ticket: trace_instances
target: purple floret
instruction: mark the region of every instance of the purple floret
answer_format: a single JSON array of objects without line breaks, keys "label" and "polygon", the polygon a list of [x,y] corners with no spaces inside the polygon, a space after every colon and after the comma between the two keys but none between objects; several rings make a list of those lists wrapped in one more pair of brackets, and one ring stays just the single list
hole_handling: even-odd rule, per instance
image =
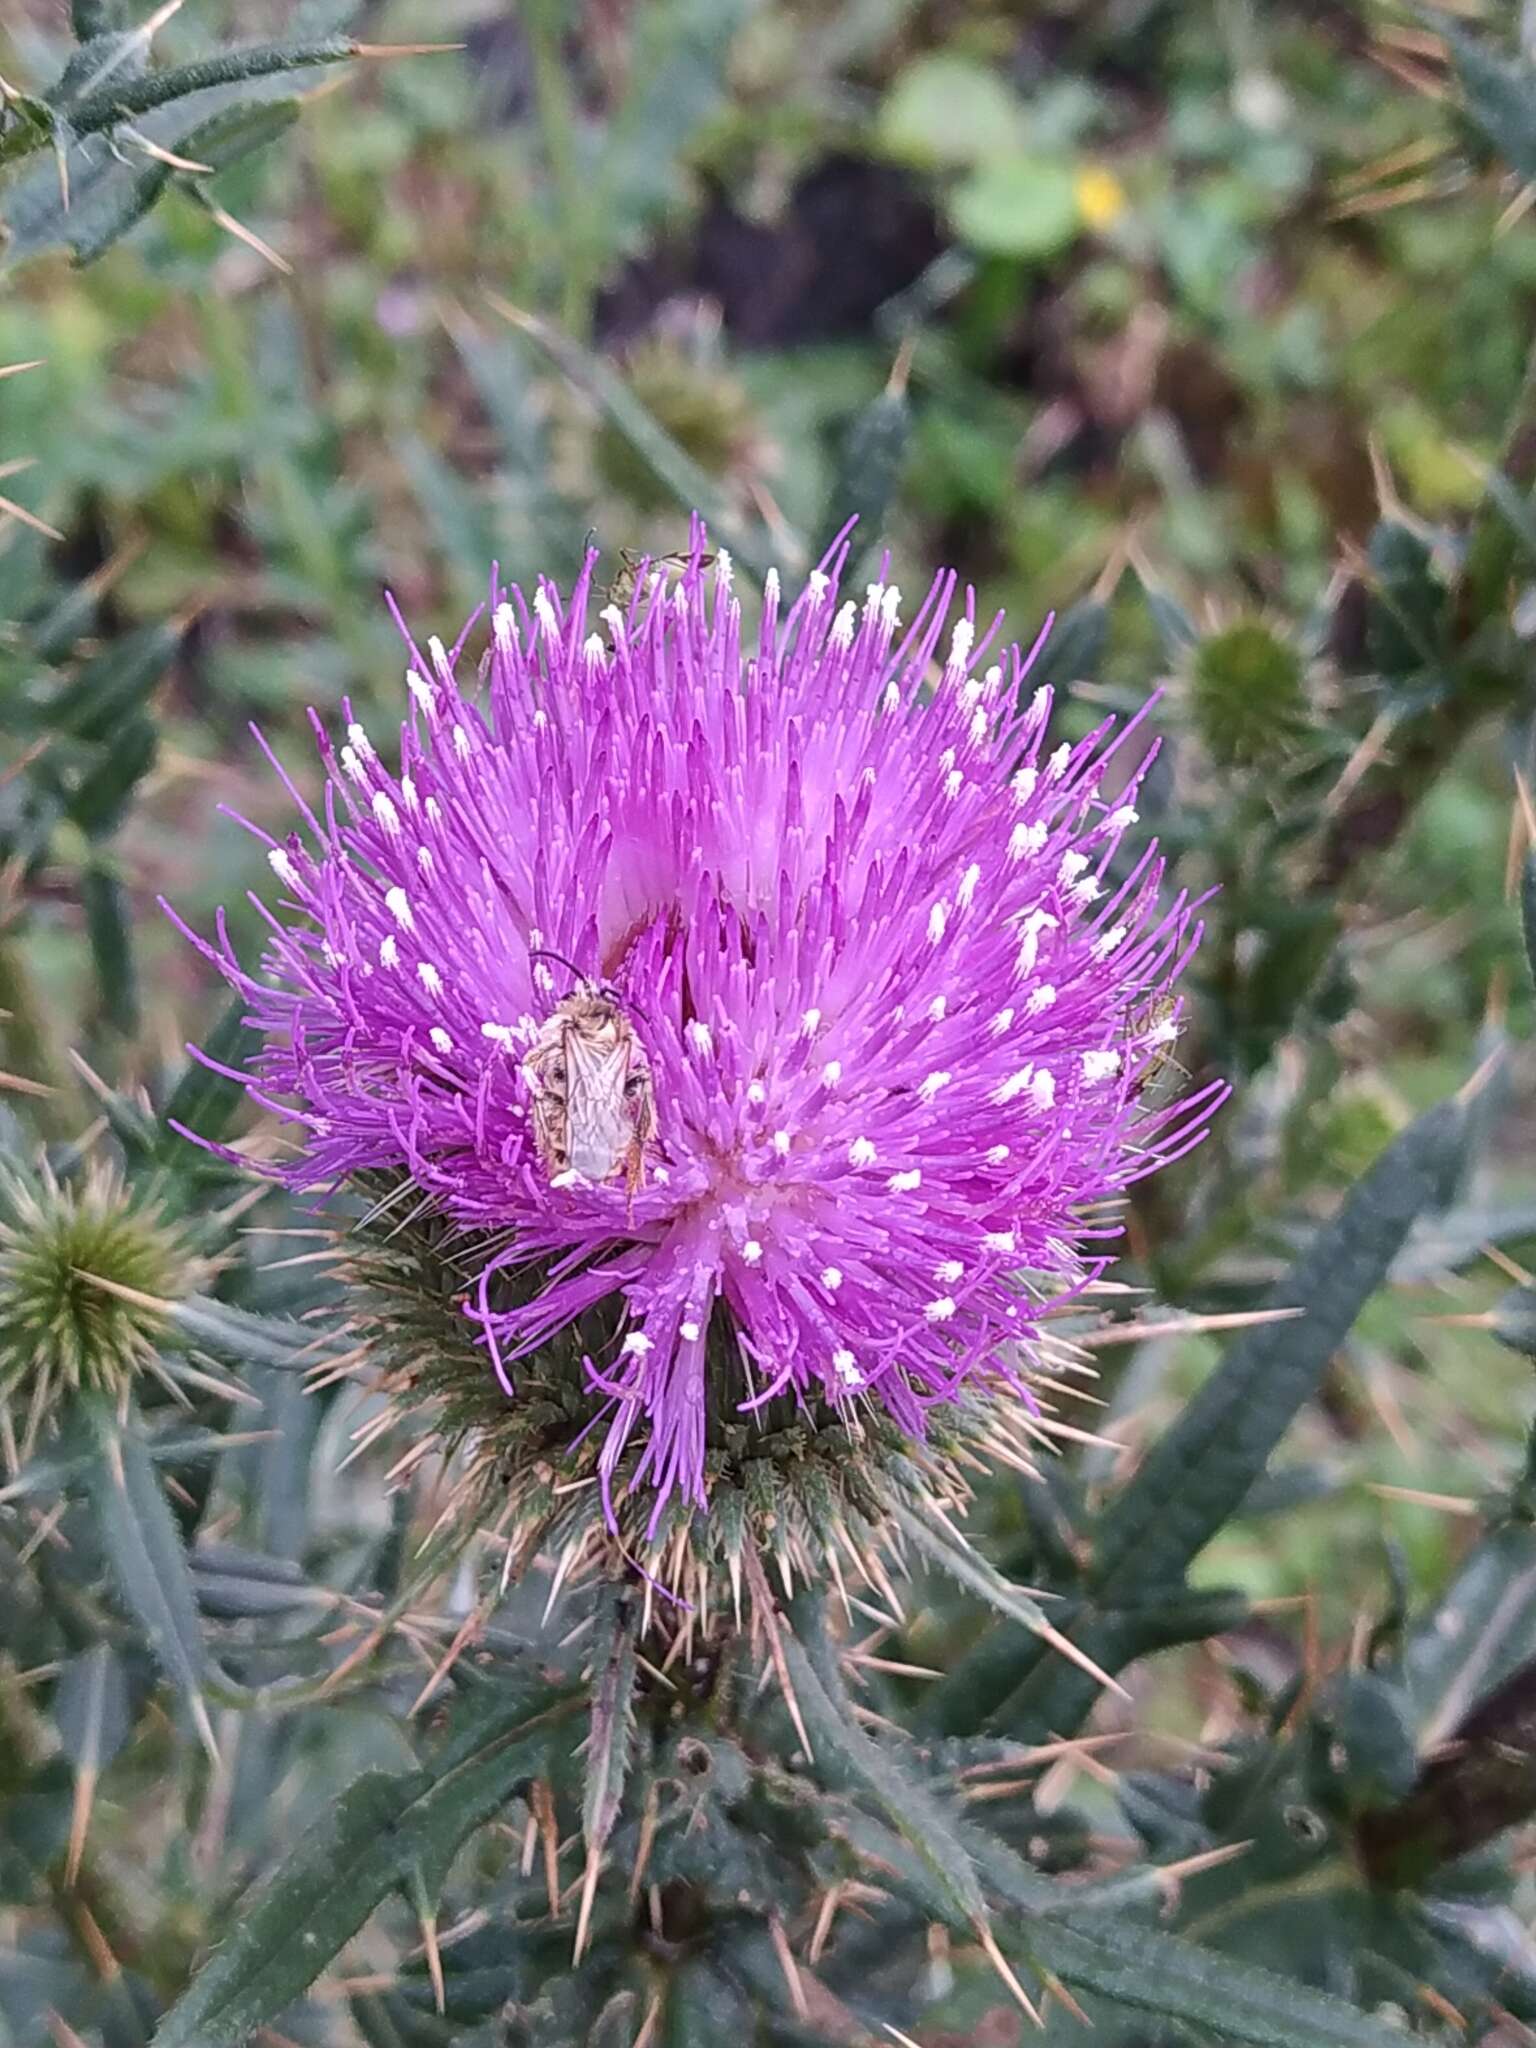
[{"label": "purple floret", "polygon": [[[1199,938],[1185,897],[1163,902],[1155,848],[1116,860],[1151,752],[1135,719],[1050,747],[1050,691],[1022,688],[1032,660],[950,614],[957,583],[941,574],[906,627],[894,586],[842,604],[836,578],[817,571],[786,613],[771,578],[755,642],[745,647],[727,561],[696,552],[680,583],[645,577],[625,616],[610,606],[591,631],[591,560],[567,602],[552,584],[494,596],[482,685],[456,680],[456,659],[433,640],[407,676],[411,705],[394,774],[355,721],[339,749],[314,721],[328,778],[323,816],[268,852],[281,892],[260,971],[242,969],[223,931],[205,952],[244,996],[264,1041],[254,1099],[303,1127],[303,1156],[284,1176],[311,1188],[373,1169],[405,1176],[489,1248],[467,1307],[508,1398],[516,1398],[517,1361],[600,1301],[619,1307],[613,1353],[585,1362],[608,1483],[628,1444],[640,1452],[630,1483],[704,1504],[707,1338],[721,1304],[741,1355],[748,1411],[786,1394],[816,1409],[877,1401],[912,1435],[975,1374],[1026,1391],[1042,1313],[1101,1274],[1126,1186],[1196,1144],[1224,1091],[1218,1083],[1158,1110],[1140,1099],[1177,1030],[1172,988]],[[651,1064],[660,1128],[638,1188],[553,1176],[535,1148],[524,1054],[571,984],[547,948],[618,992]],[[528,1305],[506,1307],[495,1274],[530,1262],[546,1276]]]}]

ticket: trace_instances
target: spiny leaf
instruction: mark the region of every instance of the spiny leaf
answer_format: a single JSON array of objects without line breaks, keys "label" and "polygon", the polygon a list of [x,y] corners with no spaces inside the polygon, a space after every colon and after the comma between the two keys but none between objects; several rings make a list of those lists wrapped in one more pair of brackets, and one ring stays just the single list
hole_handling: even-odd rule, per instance
[{"label": "spiny leaf", "polygon": [[604,1588],[595,1628],[592,1660],[590,1732],[585,1757],[583,1830],[589,1856],[599,1856],[617,1819],[628,1769],[637,1668],[633,1595],[623,1586]]},{"label": "spiny leaf", "polygon": [[75,1791],[65,1879],[72,1884],[80,1863],[99,1775],[126,1742],[132,1720],[126,1669],[114,1647],[101,1641],[64,1663],[53,1700],[54,1718],[62,1749],[75,1771]]},{"label": "spiny leaf", "polygon": [[826,1635],[820,1601],[804,1594],[791,1604],[792,1631],[783,1638],[789,1677],[814,1751],[816,1775],[835,1789],[856,1791],[869,1798],[924,1863],[947,1906],[947,1919],[958,1932],[986,1924],[986,1904],[973,1861],[961,1843],[949,1816],[925,1786],[907,1773],[859,1728],[835,1667],[835,1654]]},{"label": "spiny leaf", "polygon": [[1048,1882],[999,1837],[967,1826],[966,1841],[973,1848],[989,1892],[1019,1909],[1024,1918],[1007,1929],[1016,1950],[1078,1992],[1097,1994],[1121,2006],[1212,2030],[1222,2042],[1252,2044],[1254,2048],[1389,2048],[1401,2035],[1343,2002],[1256,1966],[1240,1962],[1117,1914]]},{"label": "spiny leaf", "polygon": [[83,44],[99,36],[130,29],[133,25],[133,8],[129,0],[70,0],[71,29],[78,42]]},{"label": "spiny leaf", "polygon": [[1402,2032],[1335,1998],[1253,1964],[1240,1963],[1163,1932],[1118,1918],[1087,1925],[1044,1921],[1029,1923],[1020,1945],[1035,1963],[1059,1977],[1072,1991],[1099,1995],[1122,2007],[1212,2031],[1221,2042],[1251,2044],[1251,2048],[1402,2048]]},{"label": "spiny leaf", "polygon": [[181,628],[154,623],[127,633],[91,658],[46,709],[45,718],[49,729],[74,738],[95,741],[115,741],[128,714],[138,711],[165,674],[180,645]]},{"label": "spiny leaf", "polygon": [[[128,69],[71,110],[70,125],[54,124],[61,157],[34,148],[34,157],[0,193],[0,268],[51,248],[66,248],[85,263],[116,241],[146,213],[174,179],[195,181],[196,174],[175,170],[154,152],[167,151],[218,167],[279,130],[279,123],[256,121],[257,110],[291,106],[313,63],[337,61],[355,46],[334,36],[317,43],[262,47],[252,67],[252,51],[230,51],[179,70],[135,75]],[[82,116],[116,122],[119,110],[132,121],[108,142],[80,130]],[[153,101],[146,112],[134,104],[147,94]],[[267,63],[279,53],[289,61]]]},{"label": "spiny leaf", "polygon": [[213,174],[279,139],[296,123],[302,110],[302,101],[296,97],[225,108],[189,132],[182,140],[178,153],[195,162],[206,164]]},{"label": "spiny leaf", "polygon": [[260,1314],[209,1297],[191,1296],[168,1304],[170,1322],[188,1339],[238,1363],[292,1371],[308,1370],[322,1360],[317,1332],[289,1318]]},{"label": "spiny leaf", "polygon": [[66,803],[67,816],[89,837],[100,841],[111,835],[119,826],[143,779],[154,765],[159,743],[158,727],[150,717],[139,715],[119,724],[109,746],[104,746],[97,761],[80,779]]},{"label": "spiny leaf", "polygon": [[130,1731],[130,1711],[127,1674],[119,1653],[108,1643],[100,1642],[68,1659],[61,1669],[53,1698],[53,1716],[63,1750],[77,1771],[99,1771],[119,1752]]},{"label": "spiny leaf", "polygon": [[102,1018],[111,1029],[127,1037],[137,1030],[140,1017],[136,966],[132,940],[130,906],[120,878],[106,857],[95,858],[83,869],[79,882],[90,950],[100,997]]},{"label": "spiny leaf", "polygon": [[[934,1563],[1000,1613],[1026,1627],[1038,1639],[1072,1661],[1082,1656],[1026,1591],[1008,1580],[958,1536],[945,1528],[937,1518],[898,1503],[892,1511],[899,1528]],[[1112,1680],[1102,1671],[1084,1664],[1084,1675],[1115,1690]]]},{"label": "spiny leaf", "polygon": [[[0,1488],[0,1506],[39,1494],[58,1491],[68,1480],[87,1471],[93,1460],[93,1453],[83,1449],[77,1454],[30,1459],[15,1478]],[[159,1434],[145,1443],[146,1454],[153,1463],[178,1464],[213,1455],[251,1442],[257,1433],[192,1430]]]},{"label": "spiny leaf", "polygon": [[343,62],[355,55],[358,49],[350,37],[336,36],[313,42],[254,44],[228,49],[177,67],[117,79],[77,102],[70,110],[70,125],[76,134],[84,136],[202,92],[245,83],[298,70]]},{"label": "spiny leaf", "polygon": [[1107,605],[1092,595],[1074,604],[1057,617],[1039,657],[1021,685],[1021,709],[1038,687],[1048,683],[1060,688],[1096,677],[1109,643],[1109,613]]},{"label": "spiny leaf", "polygon": [[432,1781],[424,1771],[395,1776],[372,1770],[353,1782],[325,1815],[305,1832],[282,1866],[254,1897],[245,1900],[233,1930],[203,1966],[155,2034],[155,2048],[231,2048],[299,1996],[387,1895],[398,1875],[386,1846],[412,1803],[424,1797]]},{"label": "spiny leaf", "polygon": [[[1269,1308],[1303,1307],[1302,1317],[1253,1326],[1238,1338],[1214,1372],[1100,1518],[1083,1610],[1064,1631],[1099,1665],[1112,1670],[1154,1645],[1129,1610],[1152,1623],[1159,1596],[1181,1599],[1187,1567],[1239,1507],[1369,1297],[1383,1281],[1419,1212],[1446,1199],[1464,1158],[1469,1108],[1454,1098],[1426,1112],[1394,1140],[1263,1304]],[[1010,1660],[1004,1644],[989,1651],[988,1696],[976,1700],[982,1715],[993,1704],[999,1726],[1021,1736],[1072,1731],[1094,1701],[1094,1682],[1063,1661],[1026,1642]],[[1011,1666],[1015,1687],[999,1707]]]},{"label": "spiny leaf", "polygon": [[488,1712],[478,1701],[434,1765],[397,1775],[371,1771],[355,1781],[299,1841],[282,1866],[241,1908],[239,1919],[155,2033],[155,2048],[233,2048],[299,1997],[394,1887],[413,1878],[438,1882],[463,1840],[505,1803],[519,1785],[542,1768],[554,1733],[576,1704],[577,1695],[540,1697],[501,1699]]},{"label": "spiny leaf", "polygon": [[204,1745],[213,1752],[212,1730],[203,1696],[207,1659],[190,1572],[181,1539],[133,1412],[121,1423],[111,1406],[98,1398],[85,1405],[98,1454],[88,1468],[88,1484],[106,1552],[126,1606],[139,1621],[158,1660],[185,1697]]},{"label": "spiny leaf", "polygon": [[1455,1098],[1427,1111],[1394,1140],[1262,1306],[1270,1309],[1301,1307],[1306,1313],[1297,1319],[1258,1325],[1242,1334],[1178,1420],[1163,1436],[1100,1522],[1092,1577],[1099,1588],[1128,1575],[1137,1586],[1174,1583],[1240,1504],[1374,1290],[1380,1285],[1418,1214],[1443,1199],[1461,1163],[1468,1106]]},{"label": "spiny leaf", "polygon": [[898,1503],[893,1510],[893,1517],[907,1539],[917,1547],[927,1559],[999,1613],[1037,1634],[1047,1620],[1038,1603],[959,1537],[934,1525],[923,1515]]}]

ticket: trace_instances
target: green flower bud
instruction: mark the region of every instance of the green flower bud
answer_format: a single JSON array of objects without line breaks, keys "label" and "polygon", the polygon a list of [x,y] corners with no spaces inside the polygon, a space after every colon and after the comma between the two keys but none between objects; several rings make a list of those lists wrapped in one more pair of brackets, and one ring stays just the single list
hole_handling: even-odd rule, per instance
[{"label": "green flower bud", "polygon": [[51,1415],[74,1395],[121,1393],[153,1357],[168,1325],[164,1303],[200,1290],[214,1271],[214,1263],[198,1255],[187,1229],[170,1221],[158,1203],[130,1190],[113,1168],[90,1168],[77,1179],[60,1182],[46,1166],[33,1176],[11,1167],[0,1170],[0,1399],[23,1446],[29,1446]]},{"label": "green flower bud", "polygon": [[1298,652],[1261,619],[1241,619],[1200,640],[1193,651],[1187,680],[1191,720],[1215,762],[1224,769],[1260,766],[1294,745],[1306,729],[1310,716],[1304,667]]}]

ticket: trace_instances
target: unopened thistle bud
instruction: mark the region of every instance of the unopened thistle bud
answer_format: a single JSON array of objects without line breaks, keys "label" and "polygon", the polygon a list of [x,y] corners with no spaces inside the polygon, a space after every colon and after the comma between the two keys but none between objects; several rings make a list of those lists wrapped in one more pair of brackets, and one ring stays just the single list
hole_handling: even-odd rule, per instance
[{"label": "unopened thistle bud", "polygon": [[98,1166],[62,1183],[44,1166],[33,1175],[9,1166],[0,1172],[0,1397],[13,1443],[25,1449],[71,1397],[79,1394],[120,1395],[148,1367],[168,1329],[164,1302],[201,1290],[214,1270],[182,1227],[171,1221],[156,1202],[132,1191],[111,1168]]},{"label": "unopened thistle bud", "polygon": [[1216,764],[1224,769],[1261,766],[1293,747],[1306,730],[1310,715],[1304,666],[1298,651],[1261,619],[1241,619],[1199,640],[1190,657],[1188,691],[1191,720]]}]

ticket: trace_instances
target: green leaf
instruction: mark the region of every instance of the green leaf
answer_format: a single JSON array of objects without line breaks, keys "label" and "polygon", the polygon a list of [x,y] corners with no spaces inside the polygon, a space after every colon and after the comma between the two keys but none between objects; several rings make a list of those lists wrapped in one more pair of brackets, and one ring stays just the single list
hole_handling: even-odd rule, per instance
[{"label": "green leaf", "polygon": [[1398,520],[1384,518],[1373,530],[1367,551],[1370,569],[1367,650],[1372,663],[1387,678],[1414,677],[1437,666],[1444,637],[1446,591],[1437,573],[1433,550],[1425,539]]},{"label": "green leaf", "polygon": [[195,162],[204,163],[215,173],[281,138],[297,121],[303,108],[300,99],[296,97],[224,108],[189,132],[182,140],[179,152]]},{"label": "green leaf", "polygon": [[1500,57],[1482,42],[1452,27],[1440,26],[1465,94],[1467,112],[1489,141],[1524,182],[1536,179],[1536,68]]},{"label": "green leaf", "polygon": [[390,1851],[394,1835],[411,1804],[426,1796],[431,1780],[426,1772],[392,1775],[372,1770],[353,1782],[328,1811],[304,1833],[281,1867],[255,1895],[245,1899],[231,1932],[202,1967],[154,2035],[155,2048],[232,2048],[298,1997],[390,1892],[399,1874]]},{"label": "green leaf", "polygon": [[294,1371],[305,1371],[320,1361],[321,1337],[312,1329],[289,1318],[256,1313],[209,1297],[192,1296],[169,1303],[168,1312],[172,1325],[193,1342],[237,1363]]},{"label": "green leaf", "polygon": [[[224,1137],[247,1096],[241,1084],[193,1059],[188,1064],[164,1108],[162,1121],[166,1127],[167,1151],[179,1165],[189,1163],[184,1130],[216,1142]],[[262,1043],[260,1034],[245,1023],[248,1000],[238,994],[230,1000],[202,1048],[212,1060],[239,1073]]]},{"label": "green leaf", "polygon": [[[1100,1516],[1083,1608],[1063,1630],[1095,1663],[1112,1672],[1156,1644],[1158,1603],[1185,1600],[1184,1577],[1190,1564],[1240,1506],[1302,1405],[1309,1399],[1368,1298],[1383,1281],[1419,1213],[1445,1200],[1464,1160],[1469,1108],[1456,1098],[1427,1111],[1393,1141],[1263,1304],[1268,1309],[1303,1309],[1294,1319],[1255,1326],[1236,1339],[1219,1366]],[[998,1723],[1013,1733],[1072,1732],[1096,1697],[1091,1677],[1025,1643],[1012,1663],[1018,1685],[998,1713]],[[990,1673],[993,1700],[1007,1663],[1001,1646]]]},{"label": "green leaf", "polygon": [[1090,596],[1069,607],[1055,619],[1045,644],[1032,669],[1021,685],[1021,696],[1025,705],[1036,689],[1046,682],[1060,688],[1080,681],[1095,680],[1109,642],[1109,615],[1107,605]]},{"label": "green leaf", "polygon": [[596,1618],[592,1664],[590,1726],[584,1764],[583,1832],[589,1858],[599,1857],[618,1816],[629,1766],[637,1672],[635,1636],[637,1621],[633,1596],[624,1586],[610,1586],[603,1589]]},{"label": "green leaf", "polygon": [[123,1424],[108,1404],[100,1399],[85,1404],[98,1455],[88,1469],[88,1486],[106,1554],[126,1607],[140,1623],[157,1659],[186,1699],[199,1734],[211,1754],[215,1747],[203,1693],[207,1661],[192,1581],[180,1536],[133,1412]]},{"label": "green leaf", "polygon": [[1165,1433],[1100,1520],[1091,1577],[1095,1585],[1146,1589],[1175,1582],[1241,1503],[1299,1410],[1315,1391],[1334,1353],[1388,1270],[1419,1213],[1443,1200],[1462,1164],[1468,1106],[1454,1098],[1427,1111],[1393,1141],[1262,1305],[1269,1310],[1300,1308],[1296,1319],[1259,1325],[1241,1334],[1172,1428]]},{"label": "green leaf", "polygon": [[369,2048],[468,2048],[468,2038],[462,2029],[448,2018],[416,2009],[394,1991],[360,1993],[348,1999],[352,2016]]},{"label": "green leaf", "polygon": [[879,113],[876,133],[884,150],[922,169],[966,167],[1016,153],[1022,137],[1025,117],[1019,99],[997,70],[956,52],[941,52],[920,57],[902,68]]},{"label": "green leaf", "polygon": [[231,48],[177,67],[117,79],[73,104],[69,121],[76,135],[89,135],[173,102],[184,101],[209,90],[253,82],[299,70],[344,62],[355,54],[355,46],[349,37],[337,36],[310,42],[255,44]]},{"label": "green leaf", "polygon": [[911,432],[911,407],[906,394],[906,362],[898,361],[884,390],[855,417],[844,440],[824,527],[812,551],[819,560],[826,552],[849,519],[858,520],[850,538],[849,576],[879,541],[897,487]]},{"label": "green leaf", "polygon": [[972,1858],[962,1844],[948,1813],[921,1782],[907,1773],[859,1728],[836,1669],[835,1653],[825,1632],[820,1602],[803,1594],[790,1605],[793,1633],[785,1636],[784,1653],[796,1704],[810,1742],[815,1776],[832,1789],[856,1791],[871,1801],[921,1859],[946,1904],[948,1923],[959,1932],[986,1925],[986,1903]]},{"label": "green leaf", "polygon": [[[697,512],[705,520],[712,544],[728,549],[735,561],[761,584],[773,564],[776,550],[765,529],[744,527],[717,484],[679,445],[623,380],[605,361],[547,323],[501,300],[492,300],[496,310],[533,343],[564,377],[597,407],[683,509]],[[789,535],[788,549],[803,558],[804,546]]]},{"label": "green leaf", "polygon": [[126,1741],[132,1724],[127,1673],[119,1653],[108,1643],[100,1642],[68,1659],[60,1671],[53,1699],[53,1717],[63,1751],[78,1774],[94,1777],[112,1760]]},{"label": "green leaf", "polygon": [[1096,1994],[1124,2008],[1208,2030],[1223,2044],[1251,2044],[1251,2048],[1402,2048],[1403,2033],[1341,2001],[1263,1968],[1230,1959],[1168,1934],[1118,1918],[1087,1925],[1035,1920],[1017,1933],[1032,1961],[1060,1977],[1074,1992]]},{"label": "green leaf", "polygon": [[153,768],[158,748],[158,728],[150,717],[132,717],[122,724],[91,769],[80,779],[68,801],[65,814],[91,839],[105,839],[117,829],[128,809],[144,776]]},{"label": "green leaf", "polygon": [[1034,261],[1057,255],[1077,238],[1081,228],[1075,168],[1068,161],[1018,152],[986,158],[950,196],[950,214],[956,233],[970,246],[984,253]]},{"label": "green leaf", "polygon": [[133,949],[131,907],[119,876],[107,860],[99,858],[91,861],[80,874],[79,883],[90,949],[100,997],[102,1018],[113,1031],[129,1037],[137,1031],[140,1019],[136,967]]},{"label": "green leaf", "polygon": [[355,1781],[303,1836],[273,1876],[241,1905],[236,1922],[156,2032],[154,2048],[233,2048],[300,1996],[394,1887],[427,1870],[440,1875],[464,1840],[545,1765],[552,1741],[579,1699],[547,1695],[499,1699],[488,1712],[478,1701],[434,1766],[394,1775],[371,1771]]},{"label": "green leaf", "polygon": [[46,721],[50,729],[77,739],[116,743],[125,720],[139,712],[168,669],[181,643],[181,628],[154,623],[134,630],[109,643],[88,662],[46,709]]},{"label": "green leaf", "polygon": [[1442,1597],[1415,1627],[1404,1652],[1403,1675],[1416,1718],[1420,1750],[1444,1740],[1476,1703],[1536,1653],[1536,1528],[1521,1519],[1497,1526],[1471,1551]]},{"label": "green leaf", "polygon": [[660,2048],[705,2048],[705,2044],[750,2043],[757,2037],[758,2005],[739,1989],[725,1980],[706,1958],[684,1964],[668,1973],[665,2005],[659,2039]]}]

